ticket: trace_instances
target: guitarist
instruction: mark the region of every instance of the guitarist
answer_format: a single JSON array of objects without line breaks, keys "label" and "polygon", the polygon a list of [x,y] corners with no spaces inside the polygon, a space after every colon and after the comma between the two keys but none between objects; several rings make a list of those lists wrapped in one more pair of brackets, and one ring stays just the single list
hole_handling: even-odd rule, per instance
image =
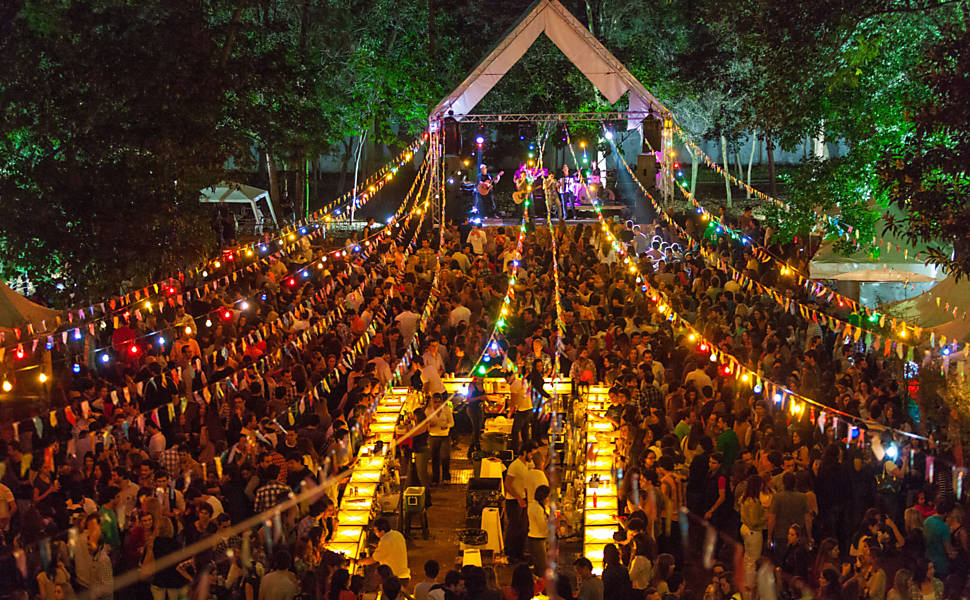
[{"label": "guitarist", "polygon": [[479,167],[480,172],[478,176],[476,186],[474,191],[476,212],[480,212],[484,209],[487,201],[490,215],[495,216],[496,209],[491,192],[495,184],[497,184],[503,173],[501,172],[493,176],[488,173],[486,164],[482,163]]}]

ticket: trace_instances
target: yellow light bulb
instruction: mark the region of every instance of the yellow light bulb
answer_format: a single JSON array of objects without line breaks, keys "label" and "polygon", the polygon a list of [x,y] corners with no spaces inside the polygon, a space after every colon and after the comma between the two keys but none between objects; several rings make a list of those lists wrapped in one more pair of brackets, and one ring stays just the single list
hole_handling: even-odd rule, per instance
[{"label": "yellow light bulb", "polygon": [[152,306],[150,302],[149,301],[145,301],[144,305],[143,305],[145,309],[150,311],[152,308]]},{"label": "yellow light bulb", "polygon": [[221,266],[221,262],[219,261],[215,261],[213,264],[214,267],[216,268],[220,268]]},{"label": "yellow light bulb", "polygon": [[696,336],[694,333],[690,333],[688,337],[689,341],[693,342],[694,341],[696,340]]},{"label": "yellow light bulb", "polygon": [[906,338],[907,336],[907,330],[904,328],[902,328],[899,332],[899,337],[902,338]]},{"label": "yellow light bulb", "polygon": [[47,382],[48,378],[48,377],[45,373],[41,372],[39,376],[39,380],[42,384]]},{"label": "yellow light bulb", "polygon": [[749,376],[746,372],[745,374],[742,374],[741,379],[742,382],[748,382],[749,378]]},{"label": "yellow light bulb", "polygon": [[4,380],[2,384],[2,388],[4,392],[10,392],[12,389],[12,385],[8,380]]}]

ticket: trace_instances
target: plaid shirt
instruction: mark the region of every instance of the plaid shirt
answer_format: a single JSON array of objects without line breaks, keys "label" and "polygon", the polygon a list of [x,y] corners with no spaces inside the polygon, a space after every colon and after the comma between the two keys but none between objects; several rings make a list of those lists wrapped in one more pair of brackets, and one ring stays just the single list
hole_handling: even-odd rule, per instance
[{"label": "plaid shirt", "polygon": [[173,446],[160,453],[159,458],[159,463],[173,479],[179,478],[181,469],[178,447]]},{"label": "plaid shirt", "polygon": [[289,496],[291,492],[290,488],[274,479],[257,489],[255,493],[255,497],[254,508],[256,513],[261,513],[269,509],[283,501]]},{"label": "plaid shirt", "polygon": [[268,456],[270,463],[279,466],[279,475],[276,479],[282,483],[286,483],[288,472],[287,460],[279,452],[273,451],[268,454]]},{"label": "plaid shirt", "polygon": [[637,403],[641,418],[645,418],[650,415],[650,407],[662,407],[664,398],[661,390],[654,385],[650,384],[641,386],[638,391],[637,399]]}]

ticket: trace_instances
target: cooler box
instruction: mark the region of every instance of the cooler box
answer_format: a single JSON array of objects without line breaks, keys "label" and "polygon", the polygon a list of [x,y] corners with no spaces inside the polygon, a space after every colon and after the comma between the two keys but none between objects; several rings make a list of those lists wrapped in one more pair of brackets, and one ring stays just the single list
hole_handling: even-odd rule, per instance
[{"label": "cooler box", "polygon": [[409,487],[404,490],[404,513],[422,512],[425,508],[425,487]]}]

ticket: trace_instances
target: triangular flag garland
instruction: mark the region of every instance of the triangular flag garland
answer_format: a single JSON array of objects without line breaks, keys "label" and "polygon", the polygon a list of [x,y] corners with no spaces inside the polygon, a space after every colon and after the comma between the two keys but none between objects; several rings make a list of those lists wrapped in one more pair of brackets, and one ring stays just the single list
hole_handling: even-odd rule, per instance
[{"label": "triangular flag garland", "polygon": [[[259,240],[222,250],[219,255],[196,267],[189,268],[133,291],[104,301],[96,302],[87,307],[67,310],[65,314],[69,324],[90,319],[103,323],[112,322],[117,329],[119,316],[114,312],[122,311],[127,320],[128,313],[137,302],[161,294],[169,297],[168,302],[182,304],[183,294],[189,296],[193,290],[180,290],[180,285],[188,278],[199,276],[208,277],[213,266],[217,271],[224,263],[227,268],[241,261],[250,260],[256,265],[265,259],[261,257],[274,247],[293,248],[301,238],[314,238],[322,234],[327,226],[350,219],[350,205],[360,209],[393,177],[387,177],[412,160],[427,141],[429,133],[425,132],[422,136],[407,146],[400,154],[364,180],[358,187],[358,197],[353,197],[353,191],[347,192],[314,213],[304,220],[282,230],[275,236],[266,236]],[[61,317],[57,316],[49,328],[45,320],[40,327],[28,322],[27,327],[30,336],[49,336],[64,324]],[[231,276],[234,282],[239,274],[234,269]],[[16,331],[17,340],[22,336],[19,327]],[[227,283],[229,276],[221,277]],[[0,345],[5,341],[0,336]]]},{"label": "triangular flag garland", "polygon": [[[346,269],[338,273],[327,288],[304,300],[302,304],[281,315],[275,322],[261,325],[251,336],[262,339],[271,334],[269,330],[282,329],[282,324],[289,321],[292,316],[300,314],[312,315],[312,306],[328,295],[337,283],[346,281],[354,271],[353,262],[348,264]],[[272,363],[263,355],[248,369],[243,368],[222,380],[210,383],[205,389],[210,398],[213,392],[222,397],[228,396],[224,388],[240,373],[250,370],[261,375],[274,368],[278,362]],[[312,329],[314,335],[319,336],[330,330],[334,322],[345,314],[346,309],[339,303],[330,314],[324,315]],[[162,420],[156,408],[121,422],[121,430],[127,435],[129,422],[133,419],[140,424],[138,429],[143,430],[143,423],[146,415],[159,425]],[[51,427],[48,431],[53,435],[64,430],[56,428],[62,414],[64,421],[71,421],[66,412],[70,406],[50,412],[48,418]],[[173,420],[181,411],[184,398],[169,403],[162,407],[166,419]],[[362,249],[352,257],[358,264],[368,260],[373,254],[368,250]],[[39,437],[43,439],[44,425],[38,416],[30,419]],[[354,289],[360,293],[377,273],[375,268]],[[416,211],[411,209],[398,233],[398,238],[402,237]],[[297,336],[289,343],[302,346],[311,338],[304,333]],[[127,402],[131,402],[130,390],[124,386],[121,390]],[[242,339],[232,343],[232,347],[239,352],[244,342]],[[90,416],[90,406],[85,402],[81,404],[82,412]],[[118,390],[113,390],[111,394],[114,404],[118,404]],[[61,434],[66,442],[72,437],[69,431]],[[419,225],[414,231],[418,232],[425,216],[422,210]],[[174,371],[171,376],[173,380],[179,380],[179,373]],[[367,244],[366,248],[377,248],[377,242]],[[18,423],[14,423],[14,428],[18,433],[20,428]],[[351,258],[351,252],[345,252],[346,258]],[[386,314],[386,307],[381,313]]]}]

